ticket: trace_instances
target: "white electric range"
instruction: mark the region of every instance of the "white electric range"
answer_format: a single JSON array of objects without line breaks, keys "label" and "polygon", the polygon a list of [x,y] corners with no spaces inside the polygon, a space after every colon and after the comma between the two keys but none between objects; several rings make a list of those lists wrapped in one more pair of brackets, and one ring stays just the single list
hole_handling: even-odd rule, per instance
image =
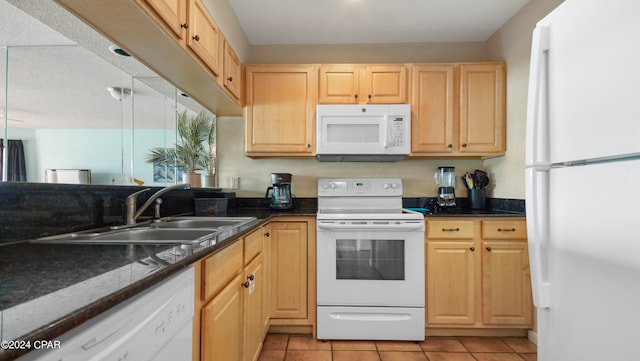
[{"label": "white electric range", "polygon": [[356,179],[319,179],[318,184],[317,242],[317,339],[417,340],[423,340],[425,335],[424,250],[424,219],[422,214],[402,208],[402,180],[398,178],[360,178]]}]

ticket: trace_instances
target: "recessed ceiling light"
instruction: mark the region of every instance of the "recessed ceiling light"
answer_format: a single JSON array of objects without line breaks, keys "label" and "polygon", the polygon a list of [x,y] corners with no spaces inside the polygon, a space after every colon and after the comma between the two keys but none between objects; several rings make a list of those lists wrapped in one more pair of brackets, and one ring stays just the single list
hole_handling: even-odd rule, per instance
[{"label": "recessed ceiling light", "polygon": [[129,55],[126,51],[119,47],[115,45],[111,45],[109,48],[110,51],[118,55],[124,56],[126,57],[130,57],[130,53]]}]

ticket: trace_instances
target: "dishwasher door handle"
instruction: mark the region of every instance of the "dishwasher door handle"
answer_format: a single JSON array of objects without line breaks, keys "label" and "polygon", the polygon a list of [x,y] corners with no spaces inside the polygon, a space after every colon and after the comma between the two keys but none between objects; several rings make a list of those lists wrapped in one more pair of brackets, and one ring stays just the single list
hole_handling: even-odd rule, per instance
[{"label": "dishwasher door handle", "polygon": [[82,349],[86,351],[96,346],[109,339],[120,331],[119,327],[118,329],[114,330],[113,331],[102,336],[97,336],[93,338],[87,342],[82,345],[81,346]]}]

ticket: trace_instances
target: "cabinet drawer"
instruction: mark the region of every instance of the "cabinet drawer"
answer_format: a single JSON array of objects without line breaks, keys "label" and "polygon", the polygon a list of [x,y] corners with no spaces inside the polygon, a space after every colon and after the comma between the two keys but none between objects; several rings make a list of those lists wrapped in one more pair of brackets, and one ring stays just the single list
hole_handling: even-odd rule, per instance
[{"label": "cabinet drawer", "polygon": [[462,220],[458,221],[448,220],[427,220],[427,228],[426,232],[427,238],[442,239],[469,239],[474,238],[474,220]]},{"label": "cabinet drawer", "polygon": [[526,220],[486,220],[482,222],[482,239],[527,239],[526,224]]},{"label": "cabinet drawer", "polygon": [[206,301],[214,295],[237,273],[241,270],[243,263],[243,242],[239,241],[216,254],[204,260],[203,267],[203,291],[202,298]]},{"label": "cabinet drawer", "polygon": [[256,256],[263,251],[263,229],[261,228],[245,237],[244,240],[244,264],[247,264]]}]

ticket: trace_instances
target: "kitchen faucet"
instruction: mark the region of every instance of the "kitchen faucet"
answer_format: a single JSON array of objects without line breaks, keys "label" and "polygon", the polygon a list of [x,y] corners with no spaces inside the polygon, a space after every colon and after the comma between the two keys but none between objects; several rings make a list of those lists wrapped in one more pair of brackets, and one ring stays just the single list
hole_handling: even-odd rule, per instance
[{"label": "kitchen faucet", "polygon": [[163,194],[172,190],[177,189],[190,189],[190,184],[179,184],[167,187],[161,189],[155,193],[136,211],[136,204],[137,196],[151,189],[152,188],[146,188],[136,192],[126,197],[126,205],[127,209],[126,214],[126,225],[132,225],[136,223],[136,219],[157,199]]}]

